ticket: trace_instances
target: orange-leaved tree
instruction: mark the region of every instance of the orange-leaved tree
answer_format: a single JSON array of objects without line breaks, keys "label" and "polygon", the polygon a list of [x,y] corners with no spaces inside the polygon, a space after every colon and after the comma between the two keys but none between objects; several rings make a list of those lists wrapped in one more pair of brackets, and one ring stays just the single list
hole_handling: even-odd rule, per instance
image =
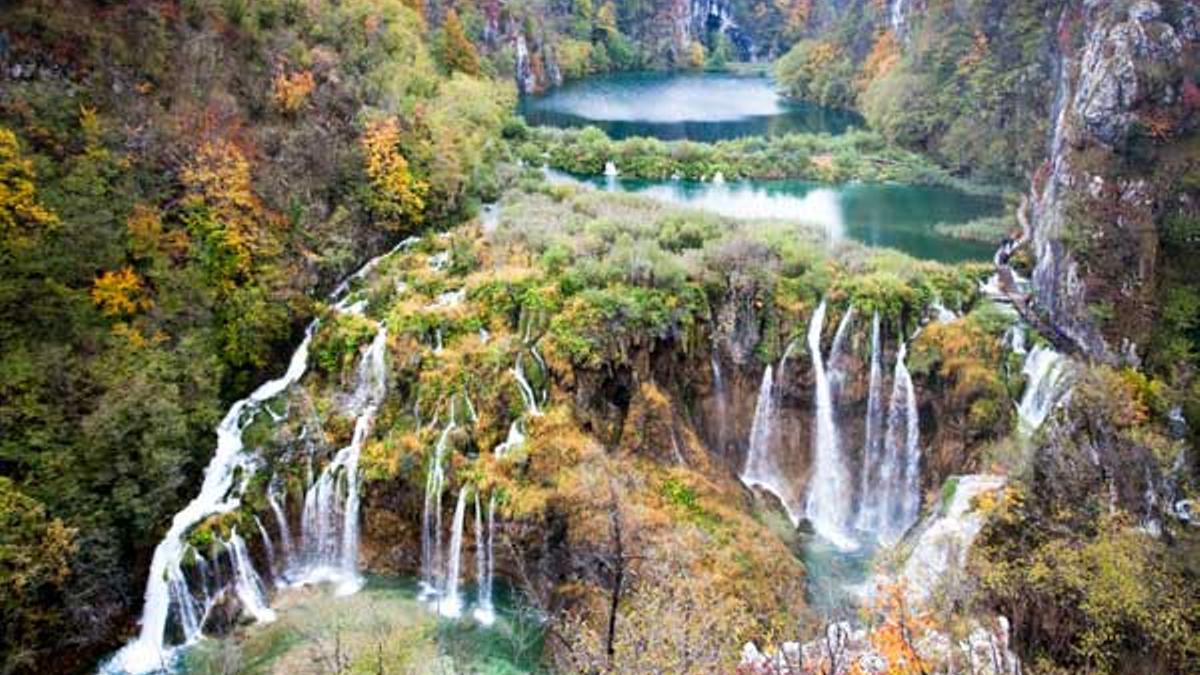
[{"label": "orange-leaved tree", "polygon": [[460,72],[477,77],[480,73],[480,60],[475,47],[466,34],[462,23],[456,10],[452,8],[447,12],[442,31],[442,54],[445,65],[452,72]]}]

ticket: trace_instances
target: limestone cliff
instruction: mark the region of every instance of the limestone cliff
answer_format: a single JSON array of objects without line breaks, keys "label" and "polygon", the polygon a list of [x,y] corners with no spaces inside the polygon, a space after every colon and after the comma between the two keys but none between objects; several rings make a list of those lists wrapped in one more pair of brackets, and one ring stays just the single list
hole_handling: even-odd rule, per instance
[{"label": "limestone cliff", "polygon": [[1194,2],[1175,3],[1167,11],[1155,1],[1133,2],[1127,11],[1105,2],[1083,1],[1069,5],[1059,20],[1057,100],[1047,158],[1033,179],[1029,239],[1036,259],[1032,284],[1037,303],[1060,330],[1072,338],[1085,354],[1106,361],[1140,362],[1155,319],[1160,278],[1160,226],[1170,206],[1164,203],[1177,190],[1158,163],[1165,142],[1191,133],[1195,128],[1194,103],[1185,100],[1190,80],[1181,72],[1183,63],[1195,53],[1200,14]]}]

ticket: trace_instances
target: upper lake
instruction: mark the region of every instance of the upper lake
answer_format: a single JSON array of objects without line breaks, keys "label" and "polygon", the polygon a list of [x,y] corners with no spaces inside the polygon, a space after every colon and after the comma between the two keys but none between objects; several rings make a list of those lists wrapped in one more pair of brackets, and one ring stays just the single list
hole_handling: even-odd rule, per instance
[{"label": "upper lake", "polygon": [[542,95],[522,98],[519,110],[529,124],[563,127],[596,126],[615,139],[642,136],[671,140],[712,141],[758,135],[779,135],[789,133],[821,133],[840,134],[852,126],[863,127],[863,120],[853,112],[789,101],[778,94],[773,80],[764,76],[741,76],[724,73],[672,73],[643,72],[600,76],[573,82]]}]

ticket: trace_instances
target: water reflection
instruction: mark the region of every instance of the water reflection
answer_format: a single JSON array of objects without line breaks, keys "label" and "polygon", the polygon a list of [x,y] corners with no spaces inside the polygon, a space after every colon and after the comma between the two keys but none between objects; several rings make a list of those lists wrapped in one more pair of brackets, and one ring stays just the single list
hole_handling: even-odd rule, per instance
[{"label": "water reflection", "polygon": [[749,77],[715,73],[691,74],[627,73],[593,78],[569,84],[542,96],[527,97],[521,101],[520,110],[530,124],[563,127],[597,126],[614,138],[646,136],[669,140],[687,139],[709,141],[758,135],[778,135],[797,132],[838,134],[853,126],[864,126],[861,118],[853,112],[788,101],[779,96],[769,78],[758,76]]},{"label": "water reflection", "polygon": [[1003,207],[1001,199],[974,195],[948,188],[864,183],[829,185],[793,180],[710,183],[678,180],[660,181],[621,178],[617,176],[582,178],[547,169],[547,176],[553,182],[569,182],[607,190],[642,194],[669,203],[698,208],[733,217],[797,220],[820,226],[834,239],[846,237],[872,246],[896,248],[918,258],[950,262],[990,260],[994,248],[990,244],[956,239],[939,234],[934,227],[937,223],[963,223],[977,218],[1002,214]]}]

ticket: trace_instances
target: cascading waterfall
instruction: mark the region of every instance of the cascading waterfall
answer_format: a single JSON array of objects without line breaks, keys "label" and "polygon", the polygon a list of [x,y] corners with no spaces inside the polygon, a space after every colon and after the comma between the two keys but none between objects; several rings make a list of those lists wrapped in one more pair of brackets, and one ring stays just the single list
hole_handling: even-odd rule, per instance
[{"label": "cascading waterfall", "polygon": [[339,595],[358,591],[362,582],[357,570],[359,535],[359,487],[358,464],[362,448],[373,427],[376,414],[386,392],[386,326],[381,326],[359,365],[356,385],[347,405],[348,410],[357,415],[351,443],[337,453],[306,493],[302,518],[303,569],[288,575],[300,584],[328,581],[337,583]]},{"label": "cascading waterfall", "polygon": [[724,453],[728,437],[727,431],[728,413],[727,391],[721,370],[715,344],[714,344],[710,360],[710,364],[713,381],[717,420],[717,441],[719,453]]},{"label": "cascading waterfall", "polygon": [[[283,376],[263,384],[248,397],[234,403],[217,427],[217,449],[205,472],[200,492],[187,506],[173,517],[171,527],[154,551],[147,582],[139,635],[120,650],[102,669],[107,672],[147,673],[159,670],[173,659],[172,650],[164,645],[166,626],[171,606],[179,607],[181,616],[187,615],[189,606],[195,605],[185,583],[176,583],[184,578],[181,569],[185,535],[203,520],[215,514],[231,512],[239,507],[242,490],[255,466],[243,453],[242,432],[263,405],[283,392],[300,379],[307,369],[309,347],[317,324],[314,320],[308,327],[304,338],[290,359],[288,368]],[[188,643],[199,637],[199,626],[189,633],[185,626],[185,637]],[[234,479],[240,469],[243,481],[235,486]]]},{"label": "cascading waterfall", "polygon": [[266,497],[268,504],[274,515],[279,533],[280,543],[284,559],[282,564],[287,565],[293,561],[293,546],[290,528],[284,505],[277,499],[276,494],[285,494],[280,491],[277,475],[269,483]]},{"label": "cascading waterfall", "polygon": [[890,21],[893,32],[897,37],[901,36],[905,27],[905,10],[906,0],[892,0],[890,11]]},{"label": "cascading waterfall", "polygon": [[513,371],[515,377],[525,406],[529,414],[536,416],[541,415],[536,397],[531,386],[526,378],[523,367],[521,355],[517,355]]},{"label": "cascading waterfall", "polygon": [[808,345],[814,373],[815,431],[813,438],[815,469],[811,481],[805,506],[805,514],[812,523],[817,533],[840,549],[853,550],[858,545],[846,532],[851,506],[851,492],[850,481],[840,447],[840,442],[834,417],[832,395],[820,344],[827,304],[822,300],[813,316],[808,329]]},{"label": "cascading waterfall", "polygon": [[[304,337],[292,355],[284,375],[261,385],[247,397],[234,403],[217,426],[217,448],[205,471],[200,493],[173,517],[170,528],[155,549],[148,574],[139,634],[101,667],[101,672],[138,674],[161,670],[174,660],[175,650],[164,643],[167,623],[173,606],[177,609],[187,645],[200,637],[203,619],[181,569],[185,535],[206,518],[239,509],[245,488],[257,467],[257,462],[244,454],[243,431],[268,402],[291,388],[307,372],[309,348],[319,322],[314,320],[307,326]],[[263,600],[261,580],[254,570],[243,540],[234,534],[228,547],[233,558],[235,591],[247,612],[257,618],[274,616]],[[350,289],[352,282],[363,277],[387,257],[418,240],[409,237],[389,251],[370,260],[336,287],[330,297],[338,312],[359,312],[364,306],[360,302],[350,303]],[[292,548],[286,513],[269,492],[267,498],[275,512],[286,551]],[[202,569],[201,578],[208,579],[207,564],[203,557],[197,556],[197,563]],[[205,586],[205,614],[214,602]],[[280,417],[273,411],[266,409],[273,419]],[[236,486],[233,481],[240,472],[241,480]],[[357,518],[356,495],[353,504]]]},{"label": "cascading waterfall", "polygon": [[485,533],[484,522],[478,492],[475,494],[475,526],[477,605],[473,613],[474,619],[484,626],[494,624],[495,616],[492,598],[492,592],[494,568],[493,551],[495,496],[494,492],[489,499]]},{"label": "cascading waterfall", "polygon": [[876,489],[879,484],[880,468],[883,458],[883,426],[884,420],[882,398],[882,344],[880,318],[877,311],[872,318],[871,347],[871,359],[869,375],[868,404],[860,481],[859,504],[855,528],[861,531],[875,531],[878,527],[880,490]]},{"label": "cascading waterfall", "polygon": [[274,545],[266,529],[260,519],[255,514],[254,519],[265,549],[268,561],[269,570],[274,574],[276,567],[276,557]]},{"label": "cascading waterfall", "polygon": [[1050,347],[1037,344],[1028,354],[1022,371],[1026,378],[1025,390],[1017,409],[1022,433],[1028,435],[1039,429],[1055,406],[1066,388],[1068,379],[1069,361],[1062,355]]},{"label": "cascading waterfall", "polygon": [[914,387],[906,365],[907,343],[900,342],[893,378],[893,389],[888,411],[884,461],[881,468],[879,489],[883,490],[884,500],[879,510],[879,522],[876,530],[882,542],[893,543],[917,520],[920,505],[919,474],[920,455],[918,411]]},{"label": "cascading waterfall", "polygon": [[744,468],[740,478],[747,487],[759,487],[778,497],[788,513],[793,525],[799,525],[800,516],[792,501],[790,488],[784,482],[783,472],[778,468],[772,455],[772,442],[774,435],[774,427],[777,416],[777,403],[775,395],[774,370],[769,364],[765,369],[759,392],[752,424],[749,446]]},{"label": "cascading waterfall", "polygon": [[835,335],[830,351],[828,362],[828,374],[833,395],[837,394],[845,378],[846,356],[845,346],[855,317],[855,308],[851,305],[842,317]]},{"label": "cascading waterfall", "polygon": [[466,500],[469,488],[464,486],[460,491],[455,509],[449,546],[445,587],[445,592],[437,603],[439,613],[447,617],[456,618],[461,615],[463,604],[460,594],[461,556],[466,504]]},{"label": "cascading waterfall", "polygon": [[234,591],[243,609],[260,622],[270,622],[275,620],[277,614],[267,606],[265,590],[260,578],[253,566],[244,541],[234,529],[225,545],[229,549],[234,576]]},{"label": "cascading waterfall", "polygon": [[442,587],[441,556],[442,537],[441,530],[441,515],[442,493],[445,481],[445,463],[450,433],[456,428],[454,410],[452,405],[450,417],[436,442],[431,465],[428,471],[422,521],[422,574],[423,596],[438,596]]}]

